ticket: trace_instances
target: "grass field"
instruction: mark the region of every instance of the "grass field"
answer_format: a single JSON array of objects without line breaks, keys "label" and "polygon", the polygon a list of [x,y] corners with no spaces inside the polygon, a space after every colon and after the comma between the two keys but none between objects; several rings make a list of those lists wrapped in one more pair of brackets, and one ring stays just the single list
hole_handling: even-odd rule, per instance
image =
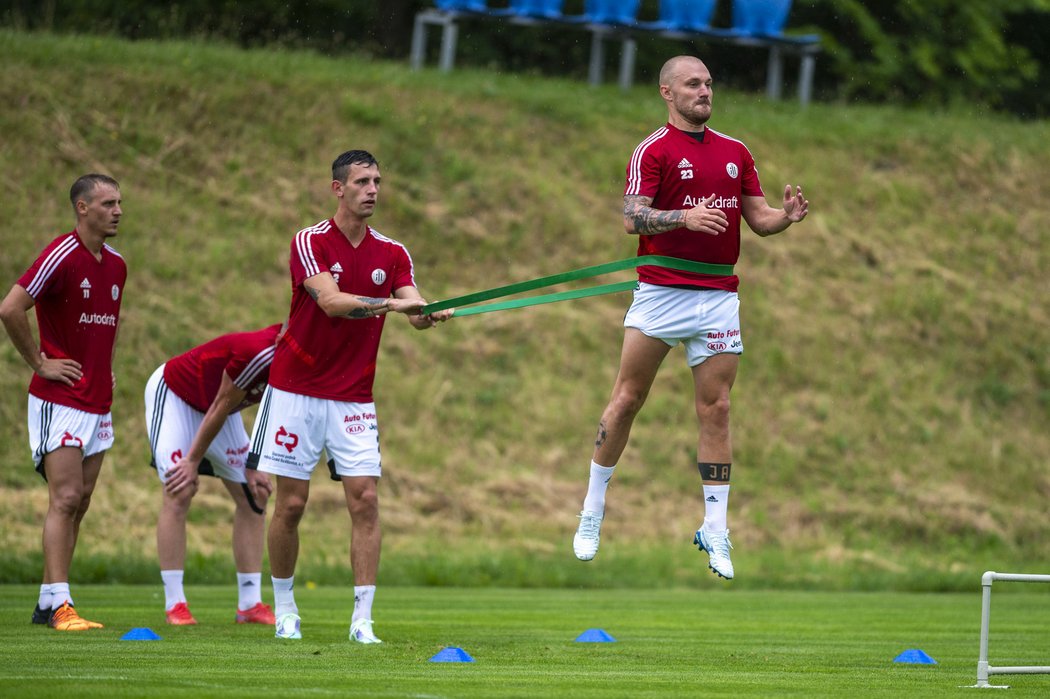
[{"label": "grass field", "polygon": [[[975,691],[959,687],[975,683],[980,617],[979,582],[972,594],[778,592],[667,590],[476,589],[400,587],[380,588],[374,609],[381,646],[359,646],[346,640],[351,603],[345,588],[302,586],[298,593],[304,636],[301,642],[276,642],[269,627],[243,627],[232,624],[235,594],[232,586],[189,587],[188,593],[199,627],[166,627],[160,586],[81,586],[74,591],[85,616],[107,623],[104,630],[66,635],[28,623],[36,588],[29,586],[0,586],[1,697],[238,697],[287,696],[455,697],[882,696],[972,696]],[[990,658],[993,665],[1050,664],[1050,594],[1036,588],[1002,588],[994,593]],[[1009,697],[1046,696],[1050,691],[1050,676],[992,677],[1012,687]],[[445,647],[459,647],[475,659],[473,663],[433,663],[428,660]],[[938,661],[934,666],[892,662],[899,652],[919,648]],[[163,637],[159,642],[122,641],[120,636],[135,627],[149,627]],[[577,635],[598,627],[616,639],[611,643],[575,643]]]},{"label": "grass field", "polygon": [[[86,518],[72,581],[147,583],[155,574],[154,528],[159,491],[150,463],[141,397],[145,380],[162,361],[220,333],[269,325],[288,311],[288,244],[294,232],[333,212],[326,165],[345,147],[368,147],[383,163],[384,190],[373,225],[410,247],[423,294],[433,300],[631,256],[637,243],[622,228],[623,169],[635,145],[666,118],[654,85],[589,88],[579,82],[476,70],[411,72],[406,63],[194,42],[155,42],[0,31],[0,166],[7,175],[0,280],[9,286],[50,239],[72,225],[64,191],[85,170],[111,172],[121,181],[126,214],[116,246],[130,265],[116,364],[115,442]],[[1050,490],[1050,327],[1045,284],[1050,275],[1049,121],[1021,122],[986,113],[928,113],[887,106],[776,103],[719,87],[712,126],[744,140],[754,152],[771,202],[786,182],[801,183],[812,203],[809,219],[780,237],[742,239],[742,320],[748,343],[734,395],[734,480],[730,517],[743,585],[964,591],[987,569],[1038,571],[1050,557],[1045,512]],[[376,381],[383,445],[384,585],[589,585],[565,558],[583,495],[596,426],[614,380],[628,296],[611,296],[464,318],[420,334],[396,318],[388,323]],[[662,570],[652,584],[686,586],[696,564],[687,544],[701,516],[690,375],[678,351],[665,364],[634,430],[611,490],[602,556],[643,551]],[[26,364],[6,339],[0,348],[0,574],[4,583],[34,582],[46,492],[32,467],[25,429]],[[346,550],[321,543],[348,525],[342,494],[329,483],[317,482],[304,526],[303,568],[345,569]],[[194,501],[189,535],[191,555],[228,564],[230,501],[213,482]],[[447,561],[498,537],[500,552]],[[681,546],[684,563],[647,552]]]},{"label": "grass field", "polygon": [[[614,379],[627,297],[614,296],[461,319],[425,335],[391,322],[376,379],[383,419],[383,561],[375,614],[382,647],[350,645],[345,536],[348,521],[341,491],[320,473],[303,528],[299,594],[305,639],[278,645],[269,629],[233,625],[234,586],[205,586],[231,578],[228,499],[217,483],[205,483],[190,512],[188,589],[199,628],[166,628],[159,585],[121,585],[155,580],[157,480],[149,462],[141,399],[144,381],[160,362],[221,332],[267,325],[287,312],[289,236],[332,212],[326,164],[345,147],[368,147],[384,163],[384,192],[375,227],[410,245],[425,296],[433,300],[630,256],[635,242],[621,231],[623,174],[629,152],[665,117],[654,87],[584,89],[578,82],[473,70],[410,72],[403,63],[211,44],[2,32],[0,36],[0,165],[8,175],[0,282],[11,284],[45,243],[71,224],[63,193],[84,170],[111,172],[122,182],[127,214],[117,247],[129,262],[129,297],[122,318],[114,415],[119,434],[93,499],[71,575],[79,608],[108,627],[88,634],[62,634],[28,624],[36,587],[0,584],[0,697],[380,696],[385,697],[972,696],[978,650],[981,571],[1044,572],[1050,553],[1045,510],[1050,491],[1050,334],[1045,282],[1050,275],[1049,121],[1021,123],[982,112],[925,113],[898,107],[779,103],[720,89],[714,126],[744,139],[756,153],[771,202],[784,182],[804,183],[813,211],[805,225],[770,240],[745,235],[741,265],[748,350],[734,396],[734,493],[730,508],[738,579],[727,586],[706,573],[689,541],[701,515],[688,370],[679,357],[668,361],[638,422],[611,493],[599,564],[582,567],[569,552],[598,418]],[[0,582],[31,583],[41,572],[39,537],[48,494],[31,466],[25,438],[25,364],[8,341],[0,347]],[[1050,586],[1005,586],[993,609],[992,664],[1050,663]],[[1050,677],[1017,676],[1008,696],[1050,696]],[[427,662],[443,646],[461,647],[476,659],[467,665]],[[895,665],[893,657],[910,647],[926,650],[938,665]],[[127,630],[147,625],[164,636],[160,643],[120,641]],[[588,628],[605,628],[615,644],[573,643]]]}]

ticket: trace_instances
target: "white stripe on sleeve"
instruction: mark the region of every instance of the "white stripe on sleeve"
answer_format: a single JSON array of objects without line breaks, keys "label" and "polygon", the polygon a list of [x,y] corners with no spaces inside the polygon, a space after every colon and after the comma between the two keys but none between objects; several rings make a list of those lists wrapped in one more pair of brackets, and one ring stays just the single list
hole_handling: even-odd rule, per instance
[{"label": "white stripe on sleeve", "polygon": [[242,390],[247,390],[253,384],[260,373],[268,367],[272,362],[276,347],[271,345],[258,353],[246,366],[240,374],[232,383]]},{"label": "white stripe on sleeve", "polygon": [[648,147],[668,133],[667,127],[661,127],[638,145],[633,153],[628,166],[626,195],[636,195],[640,193],[642,181],[641,164],[644,154]]},{"label": "white stripe on sleeve", "polygon": [[78,244],[75,236],[71,234],[50,252],[38,269],[26,290],[32,297],[36,298],[52,275],[64,259],[75,250]]}]

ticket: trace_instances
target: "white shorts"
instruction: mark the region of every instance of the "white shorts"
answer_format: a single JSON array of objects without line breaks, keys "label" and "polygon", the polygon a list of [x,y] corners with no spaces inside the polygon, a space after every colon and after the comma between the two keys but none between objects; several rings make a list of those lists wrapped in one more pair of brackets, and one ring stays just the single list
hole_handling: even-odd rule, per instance
[{"label": "white shorts", "polygon": [[[151,465],[155,467],[161,481],[166,483],[168,471],[187,453],[204,418],[204,414],[170,391],[163,379],[164,365],[161,365],[148,380],[145,390],[145,419],[151,450]],[[249,441],[240,412],[228,416],[224,424],[209,446],[198,468],[199,474],[219,477],[232,482],[246,483],[244,472],[249,446]]]},{"label": "white shorts", "polygon": [[326,452],[331,477],[336,480],[341,476],[381,476],[381,466],[378,428],[374,403],[359,403],[330,400],[288,392],[268,386],[261,402],[253,432],[248,467],[274,474],[308,481],[321,456],[322,450]]},{"label": "white shorts", "polygon": [[722,353],[742,354],[743,348],[739,317],[739,296],[734,292],[709,289],[684,289],[641,283],[634,293],[634,300],[624,319],[624,327],[638,329],[646,335],[663,341],[672,347],[684,342],[689,367],[699,365],[708,357]]},{"label": "white shorts", "polygon": [[33,459],[36,469],[46,480],[43,465],[45,455],[62,447],[75,447],[80,449],[85,458],[112,448],[114,437],[111,413],[100,415],[46,401],[30,394],[28,398],[28,430]]}]

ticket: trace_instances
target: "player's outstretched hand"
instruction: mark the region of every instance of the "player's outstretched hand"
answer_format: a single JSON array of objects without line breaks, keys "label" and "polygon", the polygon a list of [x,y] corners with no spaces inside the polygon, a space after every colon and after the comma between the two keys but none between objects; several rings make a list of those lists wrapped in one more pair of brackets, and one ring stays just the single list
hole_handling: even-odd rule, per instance
[{"label": "player's outstretched hand", "polygon": [[796,187],[796,191],[792,195],[792,185],[785,185],[783,208],[786,216],[791,222],[796,223],[804,219],[808,213],[808,202],[803,195],[801,187]]},{"label": "player's outstretched hand", "polygon": [[410,315],[409,320],[413,327],[422,330],[434,327],[437,323],[446,321],[453,316],[455,309],[448,309],[434,313]]},{"label": "player's outstretched hand", "polygon": [[68,386],[72,386],[83,377],[80,363],[70,359],[56,359],[48,358],[44,352],[40,353],[42,361],[40,366],[36,369],[36,373],[44,379],[61,382]]}]

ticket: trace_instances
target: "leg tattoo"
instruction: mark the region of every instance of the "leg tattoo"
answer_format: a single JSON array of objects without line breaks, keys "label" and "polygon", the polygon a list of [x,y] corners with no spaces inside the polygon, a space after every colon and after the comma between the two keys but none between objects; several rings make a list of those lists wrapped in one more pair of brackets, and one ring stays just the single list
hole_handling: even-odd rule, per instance
[{"label": "leg tattoo", "polygon": [[597,436],[595,443],[595,448],[600,448],[605,442],[607,438],[607,430],[604,421],[600,421],[598,429]]}]

